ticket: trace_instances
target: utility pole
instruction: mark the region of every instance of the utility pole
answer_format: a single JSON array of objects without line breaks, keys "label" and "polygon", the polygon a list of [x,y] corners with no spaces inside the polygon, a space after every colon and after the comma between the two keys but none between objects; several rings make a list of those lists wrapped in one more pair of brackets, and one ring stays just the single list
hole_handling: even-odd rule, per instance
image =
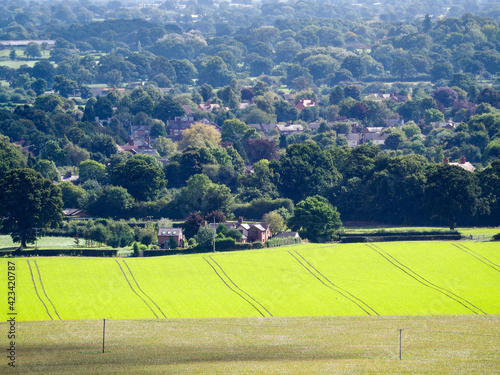
[{"label": "utility pole", "polygon": [[103,319],[103,340],[102,353],[106,352],[105,351],[105,327],[106,319]]},{"label": "utility pole", "polygon": [[399,329],[399,359],[401,362],[402,358],[402,330],[404,329]]}]

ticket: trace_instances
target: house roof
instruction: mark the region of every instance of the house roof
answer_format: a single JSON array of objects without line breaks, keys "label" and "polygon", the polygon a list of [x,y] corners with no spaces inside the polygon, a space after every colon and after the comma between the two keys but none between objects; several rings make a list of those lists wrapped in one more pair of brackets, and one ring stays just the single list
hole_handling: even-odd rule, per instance
[{"label": "house roof", "polygon": [[180,228],[159,228],[158,232],[158,236],[178,236],[182,235],[182,229]]},{"label": "house roof", "polygon": [[63,209],[63,215],[69,217],[81,215],[79,216],[88,216],[88,214],[80,209],[70,208],[65,208],[67,209]]},{"label": "house roof", "polygon": [[241,227],[242,228],[248,231],[251,227],[249,224],[244,223],[240,223],[236,228],[237,229]]},{"label": "house roof", "polygon": [[304,129],[302,125],[298,124],[294,124],[292,125],[277,125],[278,130],[281,132],[294,132],[303,131]]},{"label": "house roof", "polygon": [[250,230],[256,228],[254,229],[258,230],[262,232],[265,232],[266,230],[263,226],[259,224],[257,224],[253,225],[250,229]]}]

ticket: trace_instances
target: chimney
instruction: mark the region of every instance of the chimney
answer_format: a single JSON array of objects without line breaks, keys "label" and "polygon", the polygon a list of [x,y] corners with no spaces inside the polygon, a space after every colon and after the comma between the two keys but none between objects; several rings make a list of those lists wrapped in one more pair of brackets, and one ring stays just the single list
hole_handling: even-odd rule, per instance
[{"label": "chimney", "polygon": [[243,218],[244,217],[240,216],[238,218],[238,223],[241,224],[243,223]]},{"label": "chimney", "polygon": [[449,160],[448,157],[445,157],[443,163],[444,165],[448,165],[449,164]]},{"label": "chimney", "polygon": [[466,163],[466,159],[465,156],[462,156],[459,163],[461,164],[465,164]]}]

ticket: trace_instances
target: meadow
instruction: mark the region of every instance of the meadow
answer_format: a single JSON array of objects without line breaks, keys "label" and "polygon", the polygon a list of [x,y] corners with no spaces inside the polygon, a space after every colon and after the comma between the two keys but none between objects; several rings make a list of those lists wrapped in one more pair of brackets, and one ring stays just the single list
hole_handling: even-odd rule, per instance
[{"label": "meadow", "polygon": [[437,242],[399,242],[368,244],[308,244],[279,248],[222,253],[185,255],[149,258],[87,258],[83,257],[27,258],[5,258],[0,260],[0,275],[7,275],[7,262],[15,263],[18,297],[16,304],[19,321],[110,319],[158,319],[260,317],[325,316],[445,315],[452,314],[488,315],[500,313],[500,255],[498,243],[469,241]]},{"label": "meadow", "polygon": [[[106,320],[105,350],[102,354],[103,321],[96,320],[21,322],[17,324],[16,368],[7,368],[7,357],[0,364],[0,373],[21,374],[263,374],[496,374],[500,367],[500,316],[449,315],[444,316],[339,317],[178,319],[130,320]],[[399,329],[402,329],[402,355],[399,361]],[[0,331],[8,332],[7,322],[0,322]]]}]

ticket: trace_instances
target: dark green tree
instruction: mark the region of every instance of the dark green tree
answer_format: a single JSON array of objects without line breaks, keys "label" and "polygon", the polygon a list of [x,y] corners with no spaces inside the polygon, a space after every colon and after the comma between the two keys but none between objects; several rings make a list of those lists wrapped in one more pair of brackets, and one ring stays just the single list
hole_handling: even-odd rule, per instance
[{"label": "dark green tree", "polygon": [[161,166],[156,160],[149,160],[138,155],[132,157],[125,161],[117,165],[112,169],[111,176],[111,180],[114,185],[123,186],[135,199],[142,200],[151,200],[157,197],[158,193],[166,186],[165,175]]},{"label": "dark green tree", "polygon": [[328,242],[334,240],[336,235],[342,226],[340,215],[335,207],[330,204],[327,199],[321,196],[316,195],[308,197],[297,204],[293,215],[288,221],[288,225],[292,230],[299,231],[301,236],[308,239],[312,242]]},{"label": "dark green tree", "polygon": [[455,228],[457,218],[474,216],[482,207],[480,199],[481,190],[476,177],[473,173],[467,171],[458,166],[438,165],[429,169],[427,175],[427,183],[425,187],[425,205],[429,213],[434,217],[438,217],[447,221],[451,230]]},{"label": "dark green tree", "polygon": [[2,231],[11,235],[13,241],[22,243],[19,249],[25,248],[28,243],[33,243],[36,239],[36,232],[40,233],[52,226],[55,226],[62,222],[63,215],[62,210],[63,204],[61,190],[46,179],[39,173],[27,168],[9,170],[0,181],[0,211],[4,218],[2,222]]},{"label": "dark green tree", "polygon": [[289,198],[297,202],[308,196],[316,194],[326,196],[331,188],[337,184],[341,177],[328,154],[324,152],[315,144],[296,144],[287,148],[286,154],[278,161],[273,161],[271,164],[274,173],[279,175],[277,186],[282,196]]}]

